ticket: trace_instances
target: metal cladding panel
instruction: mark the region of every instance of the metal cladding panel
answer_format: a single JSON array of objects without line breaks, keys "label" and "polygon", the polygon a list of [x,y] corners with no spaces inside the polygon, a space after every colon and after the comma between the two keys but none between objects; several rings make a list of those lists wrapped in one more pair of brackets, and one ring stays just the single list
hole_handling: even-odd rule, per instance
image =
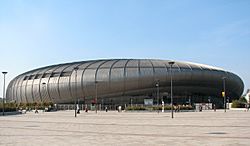
[{"label": "metal cladding panel", "polygon": [[140,68],[139,84],[139,88],[152,88],[152,84],[154,81],[154,72],[152,67],[150,68]]},{"label": "metal cladding panel", "polygon": [[197,70],[201,70],[203,69],[199,66],[194,64],[189,64],[190,67],[195,70],[195,69]]},{"label": "metal cladding panel", "polygon": [[61,66],[53,71],[55,73],[59,73],[63,71],[63,70],[69,66],[68,64],[64,65],[59,65]]},{"label": "metal cladding panel", "polygon": [[6,97],[10,97],[5,100],[9,101],[12,101],[13,99],[12,91],[13,87],[13,84],[14,80],[12,80],[8,85],[7,89],[6,90]]},{"label": "metal cladding panel", "polygon": [[25,98],[24,100],[22,97],[22,90],[23,84],[22,86],[23,82],[24,76],[21,76],[17,85],[18,86],[17,91],[17,96],[19,97],[20,101],[24,103],[27,102]]},{"label": "metal cladding panel", "polygon": [[124,68],[114,68],[111,70],[110,83],[110,90],[112,90],[114,92],[120,92],[124,90]]},{"label": "metal cladding panel", "polygon": [[127,67],[130,68],[138,68],[139,66],[139,60],[129,60],[127,64]]},{"label": "metal cladding panel", "polygon": [[[11,96],[10,95],[12,101],[13,100],[17,100],[15,99],[15,95],[16,91],[15,93],[15,87],[17,80],[18,79],[13,79],[15,80],[11,80],[13,81],[12,84],[7,87],[7,88],[11,88],[10,92],[12,93],[10,94]],[[6,95],[6,97],[7,97],[7,96]]]},{"label": "metal cladding panel", "polygon": [[165,67],[156,67],[158,68],[154,68],[155,72],[154,74],[155,78],[155,80],[154,78],[155,82],[158,80],[161,82],[159,83],[164,83],[170,81],[170,78],[167,77],[169,77],[169,73]]},{"label": "metal cladding panel", "polygon": [[100,68],[111,68],[112,66],[117,60],[111,60],[109,61],[108,61],[101,65]]},{"label": "metal cladding panel", "polygon": [[40,98],[39,87],[37,87],[37,83],[38,85],[41,77],[42,77],[42,73],[40,73],[44,71],[44,69],[40,69],[42,70],[35,70],[32,72],[32,76],[33,76],[28,82],[29,85],[31,86],[27,93],[29,95],[26,95],[32,97],[33,102],[39,103],[40,102],[41,102]]},{"label": "metal cladding panel", "polygon": [[213,71],[209,73],[209,75],[210,79],[208,79],[212,82],[218,82],[218,76],[217,78],[218,74],[216,73],[214,72],[216,71]]},{"label": "metal cladding panel", "polygon": [[[84,97],[85,95],[83,84],[83,76],[85,69],[79,69],[77,72],[77,92],[79,92],[80,97]],[[75,87],[75,74],[73,71],[71,75],[69,78],[69,88],[71,93],[71,87],[73,88],[74,85]],[[73,96],[72,94],[74,93],[70,94]]]},{"label": "metal cladding panel", "polygon": [[[9,86],[11,87],[8,87],[7,86],[7,91],[8,89],[9,88],[9,91],[8,91],[10,96],[8,96],[12,98],[9,99],[14,100],[15,100],[15,96],[14,95],[15,91],[14,93],[15,89],[14,87],[17,80],[11,80],[13,81]],[[7,95],[5,96],[8,97]],[[15,102],[16,102],[17,101],[15,101]]]},{"label": "metal cladding panel", "polygon": [[152,63],[148,60],[140,60],[140,68],[152,68]]},{"label": "metal cladding panel", "polygon": [[[49,94],[52,99],[59,100],[60,98],[58,90],[58,83],[57,82],[58,78],[56,77],[51,77],[48,84],[49,84],[48,89],[49,87]],[[48,100],[47,98],[46,100]]]},{"label": "metal cladding panel", "polygon": [[76,64],[74,64],[66,67],[61,71],[64,72],[72,72],[76,66],[77,67],[80,69],[84,67],[79,68],[81,67],[79,65],[81,64],[78,63]]},{"label": "metal cladding panel", "polygon": [[62,100],[69,99],[71,98],[70,90],[69,85],[69,76],[67,77],[60,77],[59,82],[59,88],[60,96]]},{"label": "metal cladding panel", "polygon": [[188,80],[192,80],[192,74],[193,76],[192,70],[188,69],[182,69],[181,71],[183,75],[182,79],[188,81]]},{"label": "metal cladding panel", "polygon": [[[216,76],[214,76],[214,79],[218,81],[221,83],[222,83],[222,78],[225,76],[227,76],[226,73],[227,72],[221,71],[214,71],[215,74],[216,72]],[[221,81],[221,82],[220,82],[220,81]]]},{"label": "metal cladding panel", "polygon": [[45,84],[40,84],[41,100],[40,98],[41,102],[49,102],[50,101],[47,90],[48,89],[47,86],[49,85]]},{"label": "metal cladding panel", "polygon": [[[40,96],[42,102],[43,101],[48,101],[49,100],[50,101],[49,93],[48,92],[48,88],[50,85],[48,83],[49,78],[48,77],[46,78],[42,78],[40,84],[40,90],[41,98]],[[56,100],[53,100],[53,97],[51,97],[53,102],[54,101]],[[43,84],[44,83],[46,84]]]},{"label": "metal cladding panel", "polygon": [[192,80],[195,81],[199,81],[203,80],[204,76],[203,74],[203,70],[197,69],[199,68],[194,68],[192,71],[193,76],[192,74]]},{"label": "metal cladding panel", "polygon": [[210,70],[208,69],[203,69],[203,72],[204,78],[202,79],[206,80],[210,80],[210,82],[212,82],[217,81],[213,79],[213,75],[212,75]]},{"label": "metal cladding panel", "polygon": [[35,79],[33,82],[33,90],[34,102],[38,102],[36,103],[41,102],[39,88],[40,79]]},{"label": "metal cladding panel", "polygon": [[32,92],[32,86],[33,80],[28,80],[26,86],[26,95],[29,102],[29,103],[33,103],[34,102]]},{"label": "metal cladding panel", "polygon": [[233,77],[233,82],[232,80],[233,84],[231,85],[239,85],[237,86],[232,87],[233,90],[235,95],[236,95],[237,98],[237,93],[240,97],[241,96],[240,93],[243,93],[244,88],[244,84],[242,80],[236,75],[232,73],[229,74],[233,76],[232,79]]},{"label": "metal cladding panel", "polygon": [[177,62],[179,63],[177,63],[181,71],[182,70],[191,70],[191,68],[188,64]]},{"label": "metal cladding panel", "polygon": [[153,65],[153,67],[160,67],[165,68],[165,63],[163,61],[157,60],[151,60],[151,61]]},{"label": "metal cladding panel", "polygon": [[46,72],[46,73],[50,73],[54,72],[55,69],[61,66],[59,64],[58,66],[50,67]]},{"label": "metal cladding panel", "polygon": [[[84,91],[87,97],[88,96],[94,96],[95,94],[95,77],[96,69],[86,69],[83,75],[83,85]],[[72,88],[72,85],[71,86]]]},{"label": "metal cladding panel", "polygon": [[185,81],[189,79],[191,79],[192,75],[190,71],[191,70],[185,69],[183,69],[183,70],[175,72],[173,73],[177,74],[174,76],[176,77],[175,81]]},{"label": "metal cladding panel", "polygon": [[82,90],[83,92],[82,85],[82,78],[83,70],[80,69],[76,71],[75,70],[73,71],[70,77],[70,89],[69,87],[71,94],[72,98],[76,99],[79,98],[83,97]]},{"label": "metal cladding panel", "polygon": [[126,74],[125,87],[125,91],[134,90],[135,90],[139,88],[138,80],[139,82],[138,78],[139,80],[139,68],[126,68]]},{"label": "metal cladding panel", "polygon": [[[81,84],[82,78],[82,71],[80,70],[77,71],[77,76],[76,83],[77,91],[76,89],[77,94],[76,94],[78,98],[81,98],[85,96],[82,94],[82,82]],[[75,77],[74,79],[72,77],[71,80],[72,78],[71,82],[72,80],[75,84],[75,79],[74,81]],[[71,74],[73,75],[74,74],[75,76],[75,73]]]},{"label": "metal cladding panel", "polygon": [[92,61],[88,62],[80,63],[81,65],[77,66],[80,68],[78,69],[84,69],[88,67],[90,65],[96,62],[97,61]]},{"label": "metal cladding panel", "polygon": [[25,102],[29,102],[26,96],[26,86],[27,80],[23,80],[21,84],[20,93],[21,93],[21,97]]},{"label": "metal cladding panel", "polygon": [[[18,102],[38,102],[42,100],[50,101],[50,98],[54,103],[71,102],[78,98],[89,96],[95,97],[95,91],[98,90],[98,96],[116,96],[124,93],[129,96],[142,94],[147,91],[153,92],[152,90],[155,86],[157,80],[159,80],[161,88],[167,91],[170,89],[170,67],[168,60],[131,59],[112,59],[108,60],[97,60],[69,63],[49,66],[27,72],[20,75],[11,81],[7,89],[7,98],[10,99],[14,98]],[[223,69],[195,63],[179,62],[176,61],[172,68],[172,72],[175,95],[182,95],[187,93],[190,95],[197,94],[209,96],[214,95],[220,96],[220,94],[222,87],[222,77],[226,77],[226,87],[229,96],[233,96],[238,97],[242,94],[244,87],[242,80],[236,75],[232,73],[224,71]],[[74,67],[78,66],[76,82],[75,81],[75,74]]]},{"label": "metal cladding panel", "polygon": [[8,86],[7,88],[12,88],[12,89],[11,93],[12,91],[12,96],[7,96],[7,95],[5,96],[12,99],[10,100],[14,100],[18,103],[19,102],[16,95],[16,91],[17,87],[16,89],[17,86],[16,85],[18,81],[18,77],[16,77],[16,78],[12,80],[14,81],[13,84]]},{"label": "metal cladding panel", "polygon": [[114,64],[113,67],[114,68],[124,68],[126,64],[128,61],[129,60],[120,60]]},{"label": "metal cladding panel", "polygon": [[107,61],[97,61],[97,62],[92,64],[89,66],[88,67],[88,68],[95,69],[99,67],[101,65]]},{"label": "metal cladding panel", "polygon": [[97,72],[97,78],[96,78],[98,90],[100,94],[107,93],[109,92],[109,75],[110,69],[102,68],[104,69],[99,69]]},{"label": "metal cladding panel", "polygon": [[22,82],[21,83],[22,79],[23,78],[19,77],[17,83],[15,87],[16,89],[15,90],[16,94],[15,92],[15,99],[16,97],[17,101],[22,102],[24,102],[21,97],[20,91],[21,87],[21,85],[20,85]]},{"label": "metal cladding panel", "polygon": [[[71,91],[71,87],[73,88],[73,85],[75,88],[75,80],[77,80],[77,89],[78,87],[77,92],[80,92],[79,96],[80,95],[82,95],[81,80],[83,71],[87,64],[88,66],[89,62],[85,62],[81,63],[77,62],[79,63],[72,64],[69,66],[68,66],[62,71],[64,75],[66,72],[67,76],[62,76],[60,77],[59,86],[59,90],[61,98],[65,99],[63,100],[68,100],[77,94],[75,89],[73,89],[74,91]],[[77,70],[73,70],[76,68],[78,68]],[[63,85],[61,86],[60,84],[62,83]],[[77,75],[76,77],[76,73],[77,71]],[[72,82],[74,82],[73,84],[72,86]],[[66,91],[62,90],[65,89]],[[64,79],[61,79],[62,78]],[[67,86],[69,87],[66,87]],[[66,92],[68,93],[65,93]]]}]

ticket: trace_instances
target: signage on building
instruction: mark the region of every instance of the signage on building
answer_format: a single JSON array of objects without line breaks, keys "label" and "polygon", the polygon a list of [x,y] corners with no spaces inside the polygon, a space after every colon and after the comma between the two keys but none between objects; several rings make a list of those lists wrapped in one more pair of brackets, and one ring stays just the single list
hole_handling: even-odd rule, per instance
[{"label": "signage on building", "polygon": [[153,105],[153,99],[144,99],[144,105]]}]

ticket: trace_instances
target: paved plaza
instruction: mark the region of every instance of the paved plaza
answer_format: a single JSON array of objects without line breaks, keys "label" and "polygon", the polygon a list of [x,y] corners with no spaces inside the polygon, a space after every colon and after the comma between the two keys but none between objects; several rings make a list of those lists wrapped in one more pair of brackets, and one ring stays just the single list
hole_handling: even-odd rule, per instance
[{"label": "paved plaza", "polygon": [[33,112],[27,112],[26,114],[0,117],[0,146],[6,146],[19,145],[28,146],[41,145],[48,146],[58,145],[62,146],[81,145],[136,145],[134,146],[145,145],[151,146],[156,145],[173,145],[196,146],[250,146],[250,112],[240,111],[227,111],[225,114],[223,110],[219,110],[216,112],[212,111],[196,112],[185,112],[175,113],[175,119],[170,119],[170,113],[140,112],[123,112],[119,113],[115,111],[93,113],[92,111],[88,113],[82,112],[76,119],[74,116],[74,111],[42,112],[36,114]]}]

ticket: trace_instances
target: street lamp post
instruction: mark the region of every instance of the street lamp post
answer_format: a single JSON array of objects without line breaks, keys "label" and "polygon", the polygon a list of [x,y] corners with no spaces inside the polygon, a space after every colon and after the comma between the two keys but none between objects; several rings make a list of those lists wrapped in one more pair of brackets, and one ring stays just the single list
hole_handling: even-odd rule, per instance
[{"label": "street lamp post", "polygon": [[223,83],[223,92],[222,96],[224,97],[224,112],[226,112],[226,84],[225,86],[226,82],[225,84],[226,77],[222,77]]},{"label": "street lamp post", "polygon": [[157,90],[157,111],[159,115],[159,82],[158,80],[156,84]]},{"label": "street lamp post", "polygon": [[3,116],[5,115],[4,111],[5,105],[5,75],[8,73],[5,71],[3,72],[2,72],[4,76],[4,80],[3,89],[3,99],[2,97],[3,103],[2,101],[3,105],[3,111],[2,109],[3,113],[2,112]]},{"label": "street lamp post", "polygon": [[95,94],[96,96],[95,101],[95,105],[96,115],[97,113],[97,102],[98,104],[97,99],[98,101],[97,97],[98,99],[97,95],[97,91],[98,81],[95,81]]},{"label": "street lamp post", "polygon": [[77,92],[77,70],[80,68],[78,67],[74,67],[75,75],[75,104],[74,102],[75,110],[75,117],[77,117],[77,114],[76,109],[77,111],[76,106]]},{"label": "street lamp post", "polygon": [[167,63],[170,65],[170,71],[171,85],[171,118],[174,118],[173,113],[173,94],[172,85],[173,87],[172,82],[172,67],[175,62],[174,61],[171,61]]}]

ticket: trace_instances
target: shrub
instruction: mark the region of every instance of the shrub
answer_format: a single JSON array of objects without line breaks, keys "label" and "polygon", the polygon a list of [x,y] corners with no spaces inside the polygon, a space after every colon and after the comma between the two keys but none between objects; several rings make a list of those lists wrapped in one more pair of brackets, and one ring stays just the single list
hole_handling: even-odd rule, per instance
[{"label": "shrub", "polygon": [[[126,110],[162,110],[162,106],[160,105],[158,106],[147,107],[139,106],[132,106],[131,108],[131,106],[126,108]],[[194,108],[190,105],[180,105],[180,110],[193,110]],[[171,106],[169,105],[165,105],[164,108],[164,110],[171,110]],[[174,110],[178,107],[176,106],[174,106],[173,109]]]},{"label": "shrub", "polygon": [[[16,111],[17,107],[18,106],[14,103],[5,103],[4,106],[4,110],[5,112],[9,112]],[[3,104],[0,104],[0,108],[2,112],[3,109]]]},{"label": "shrub", "polygon": [[246,104],[247,103],[241,100],[234,100],[232,103],[232,108],[244,108]]},{"label": "shrub", "polygon": [[131,107],[127,107],[126,110],[146,110],[146,108],[141,106],[129,106]]}]

